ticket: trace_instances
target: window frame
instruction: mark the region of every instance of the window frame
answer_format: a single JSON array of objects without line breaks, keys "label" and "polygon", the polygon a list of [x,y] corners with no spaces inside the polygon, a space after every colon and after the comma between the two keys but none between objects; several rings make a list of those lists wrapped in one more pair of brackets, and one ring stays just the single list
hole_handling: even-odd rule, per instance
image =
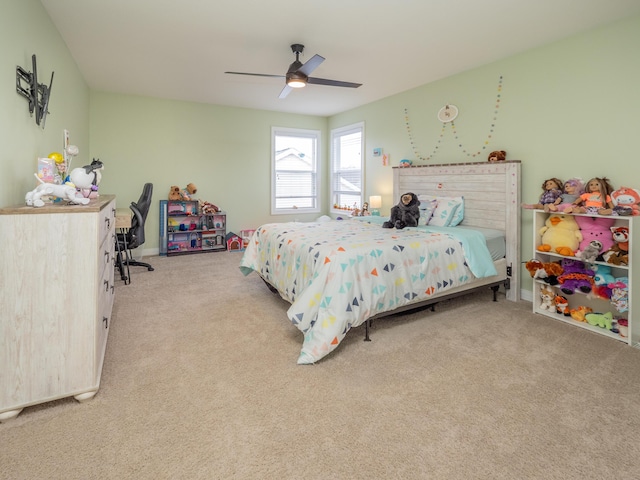
[{"label": "window frame", "polygon": [[364,122],[358,122],[353,124],[337,128],[331,130],[330,135],[330,176],[329,174],[330,188],[329,205],[331,213],[344,213],[344,209],[335,208],[336,195],[340,195],[340,191],[335,190],[335,176],[337,172],[336,167],[337,162],[336,153],[336,141],[343,136],[350,135],[359,131],[361,136],[360,141],[360,203],[358,208],[362,208],[364,202],[365,174],[364,168],[365,164],[365,126]]},{"label": "window frame", "polygon": [[[272,126],[271,132],[271,215],[303,214],[308,213],[317,213],[321,212],[322,199],[321,184],[322,163],[321,158],[321,148],[322,132],[319,130],[303,129],[288,127],[278,127]],[[313,161],[315,169],[311,172],[315,177],[315,195],[310,196],[315,200],[315,207],[276,208],[276,182],[277,176],[276,163],[277,159],[276,144],[276,136],[285,136],[305,138],[309,138],[315,140],[314,157]]]}]

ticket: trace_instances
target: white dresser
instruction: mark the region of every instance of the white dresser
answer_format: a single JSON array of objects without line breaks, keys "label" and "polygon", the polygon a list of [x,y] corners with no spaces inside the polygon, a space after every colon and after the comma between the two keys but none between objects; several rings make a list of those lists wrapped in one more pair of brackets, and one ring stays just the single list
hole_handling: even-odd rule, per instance
[{"label": "white dresser", "polygon": [[82,401],[94,397],[99,387],[114,297],[115,195],[102,195],[85,206],[57,203],[39,208],[20,206],[0,209],[0,231],[2,235],[0,246],[0,422],[17,416],[24,407],[70,396]]}]

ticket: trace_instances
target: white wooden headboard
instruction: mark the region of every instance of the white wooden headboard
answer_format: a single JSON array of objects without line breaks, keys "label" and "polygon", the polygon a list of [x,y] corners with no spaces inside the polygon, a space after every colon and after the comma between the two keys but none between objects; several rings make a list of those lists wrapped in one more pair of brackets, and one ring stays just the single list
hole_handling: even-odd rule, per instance
[{"label": "white wooden headboard", "polygon": [[510,289],[507,293],[509,300],[517,300],[520,296],[520,263],[521,227],[520,223],[521,201],[520,185],[521,181],[521,162],[514,160],[492,163],[486,162],[421,165],[406,167],[394,167],[394,201],[398,201],[402,194],[408,192],[438,196],[464,196],[465,210],[463,225],[491,228],[504,231],[506,240],[506,256],[507,264],[511,270]]}]

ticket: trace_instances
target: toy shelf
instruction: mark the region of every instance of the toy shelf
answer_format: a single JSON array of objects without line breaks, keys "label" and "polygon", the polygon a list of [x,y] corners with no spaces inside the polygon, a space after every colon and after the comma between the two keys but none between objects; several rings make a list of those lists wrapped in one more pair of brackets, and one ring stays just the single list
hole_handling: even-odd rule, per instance
[{"label": "toy shelf", "polygon": [[[561,290],[562,284],[552,285],[541,279],[534,279],[533,288],[533,311],[538,314],[546,316],[628,344],[632,346],[638,346],[640,341],[640,325],[633,325],[632,304],[632,244],[634,228],[633,216],[608,216],[581,214],[570,214],[558,212],[548,213],[541,210],[533,210],[533,254],[532,259],[544,263],[560,263],[564,259],[578,259],[574,257],[562,255],[552,251],[546,252],[537,249],[542,243],[541,228],[550,226],[546,223],[550,215],[555,214],[570,217],[583,217],[609,219],[609,223],[615,228],[620,227],[627,227],[630,233],[629,238],[628,261],[626,265],[618,265],[599,260],[585,266],[597,270],[599,266],[609,267],[611,276],[615,279],[627,278],[627,292],[628,298],[626,307],[617,307],[616,303],[605,297],[596,295],[592,292],[584,293],[578,290],[571,294],[567,294]],[[611,328],[593,325],[586,321],[580,321],[555,308],[550,310],[545,307],[542,298],[542,294],[545,289],[551,289],[554,293],[556,299],[558,296],[566,298],[568,311],[575,311],[581,307],[589,309],[593,312],[605,314],[611,313],[613,320]]]},{"label": "toy shelf", "polygon": [[207,214],[199,212],[199,203],[195,201],[176,201],[160,200],[160,254],[170,256],[175,255],[222,251],[226,250],[225,236],[226,232],[226,212],[219,212]]}]

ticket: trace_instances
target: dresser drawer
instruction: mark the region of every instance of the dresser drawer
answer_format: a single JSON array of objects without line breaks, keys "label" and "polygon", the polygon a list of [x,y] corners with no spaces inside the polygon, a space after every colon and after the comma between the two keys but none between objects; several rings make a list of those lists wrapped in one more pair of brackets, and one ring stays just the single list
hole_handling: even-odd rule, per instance
[{"label": "dresser drawer", "polygon": [[110,232],[115,229],[115,218],[116,204],[115,200],[106,205],[105,207],[100,210],[99,219],[99,231],[98,244],[102,244],[105,239]]}]

